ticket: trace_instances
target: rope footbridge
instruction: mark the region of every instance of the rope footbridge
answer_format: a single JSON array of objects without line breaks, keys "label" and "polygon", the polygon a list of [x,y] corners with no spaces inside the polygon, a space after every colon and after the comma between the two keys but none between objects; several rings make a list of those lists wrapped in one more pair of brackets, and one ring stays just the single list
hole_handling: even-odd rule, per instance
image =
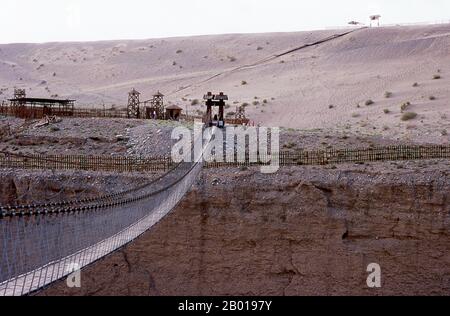
[{"label": "rope footbridge", "polygon": [[130,242],[148,230],[165,216],[178,204],[194,182],[202,167],[202,159],[200,155],[190,163],[182,162],[159,178],[136,188],[95,198],[34,205],[2,208],[0,216],[0,296],[19,296],[28,294],[72,273],[75,266],[78,270],[99,259]]}]

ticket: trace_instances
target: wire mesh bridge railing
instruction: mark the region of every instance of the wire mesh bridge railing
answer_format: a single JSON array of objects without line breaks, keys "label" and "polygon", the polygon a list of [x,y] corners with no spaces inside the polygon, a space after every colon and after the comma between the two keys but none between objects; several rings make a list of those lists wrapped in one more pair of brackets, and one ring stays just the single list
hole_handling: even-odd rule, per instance
[{"label": "wire mesh bridge railing", "polygon": [[146,231],[159,221],[178,204],[193,183],[202,168],[202,161],[198,158],[190,163],[180,162],[162,176],[141,186],[118,193],[92,198],[54,203],[0,207],[0,296],[13,296],[26,295],[70,274],[75,269],[82,268],[130,242]]}]

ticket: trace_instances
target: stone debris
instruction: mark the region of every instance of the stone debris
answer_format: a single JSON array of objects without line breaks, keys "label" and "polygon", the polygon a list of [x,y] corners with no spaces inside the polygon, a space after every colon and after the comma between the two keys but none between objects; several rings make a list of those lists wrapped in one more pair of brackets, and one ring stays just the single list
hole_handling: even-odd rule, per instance
[{"label": "stone debris", "polygon": [[52,116],[48,116],[46,115],[45,117],[41,119],[38,123],[34,125],[34,128],[36,128],[49,125],[50,124],[54,124],[62,122],[62,119],[54,115]]}]

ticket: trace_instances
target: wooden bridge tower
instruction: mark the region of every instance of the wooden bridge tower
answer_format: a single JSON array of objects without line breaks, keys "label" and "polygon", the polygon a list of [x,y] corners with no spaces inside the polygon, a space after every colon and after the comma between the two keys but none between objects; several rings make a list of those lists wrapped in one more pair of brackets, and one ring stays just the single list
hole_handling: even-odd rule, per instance
[{"label": "wooden bridge tower", "polygon": [[17,116],[21,111],[24,111],[25,107],[25,103],[24,101],[20,101],[20,99],[25,99],[26,97],[26,93],[25,89],[21,89],[15,88],[14,91],[14,101],[11,101],[11,105],[13,113]]},{"label": "wooden bridge tower", "polygon": [[[220,128],[223,128],[225,124],[224,115],[224,111],[225,101],[228,100],[228,96],[221,92],[218,94],[214,95],[209,91],[203,98],[207,107],[206,113],[204,121],[208,126],[216,126]],[[213,116],[212,111],[212,107],[218,107],[218,113]]]},{"label": "wooden bridge tower", "polygon": [[129,93],[128,100],[127,113],[127,117],[130,118],[139,118],[139,108],[140,100],[139,102],[140,93],[136,90],[133,88]]},{"label": "wooden bridge tower", "polygon": [[[154,94],[152,99],[144,102],[145,106],[145,112],[146,110],[145,118],[150,119],[158,119],[162,120],[166,118],[165,117],[164,111],[165,113],[164,104],[164,99],[163,101],[164,95],[159,91],[155,94]],[[147,105],[150,104],[150,106]]]}]

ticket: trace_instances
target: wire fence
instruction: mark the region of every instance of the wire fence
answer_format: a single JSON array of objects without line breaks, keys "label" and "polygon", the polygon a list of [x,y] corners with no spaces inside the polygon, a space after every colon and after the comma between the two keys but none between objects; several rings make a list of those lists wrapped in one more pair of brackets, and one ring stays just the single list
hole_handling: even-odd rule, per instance
[{"label": "wire fence", "polygon": [[246,166],[272,164],[278,160],[279,166],[307,165],[328,165],[350,163],[365,163],[385,161],[414,160],[441,159],[450,159],[450,145],[425,145],[421,146],[415,145],[399,145],[395,146],[387,146],[368,148],[333,149],[309,151],[305,150],[294,151],[282,151],[278,153],[266,154],[268,153],[258,153],[252,157],[248,155],[243,159],[237,159],[237,155],[229,162],[225,158],[221,161],[211,161],[205,162],[204,167],[211,168],[229,166]]},{"label": "wire fence", "polygon": [[[369,148],[343,149],[334,149],[310,151],[302,150],[294,152],[290,151],[269,154],[261,152],[251,158],[248,154],[239,160],[237,154],[227,161],[226,156],[220,161],[205,161],[204,168],[216,168],[230,166],[234,167],[271,164],[278,162],[280,166],[305,165],[324,165],[350,163],[363,163],[367,162],[430,159],[450,159],[450,145],[426,145],[422,146],[404,145],[402,146],[389,146]],[[172,169],[175,164],[169,156],[151,157],[105,156],[61,155],[44,155],[38,154],[28,155],[0,152],[0,168],[42,169],[61,170],[72,170],[123,172],[143,172],[166,171]]]},{"label": "wire fence", "polygon": [[0,152],[0,168],[42,169],[61,170],[69,170],[73,169],[77,170],[94,171],[127,172],[141,172],[164,171],[170,170],[174,164],[168,156],[153,157],[149,158],[126,156],[96,156],[74,155],[50,155],[34,154],[26,155],[3,152]]},{"label": "wire fence", "polygon": [[35,205],[23,205],[8,207],[0,207],[0,296],[13,296],[24,295],[39,289],[95,261],[130,242],[146,231],[161,219],[176,206],[194,182],[202,167],[202,161],[198,159],[191,163],[179,163],[161,177],[138,187],[121,192],[90,199]]}]

